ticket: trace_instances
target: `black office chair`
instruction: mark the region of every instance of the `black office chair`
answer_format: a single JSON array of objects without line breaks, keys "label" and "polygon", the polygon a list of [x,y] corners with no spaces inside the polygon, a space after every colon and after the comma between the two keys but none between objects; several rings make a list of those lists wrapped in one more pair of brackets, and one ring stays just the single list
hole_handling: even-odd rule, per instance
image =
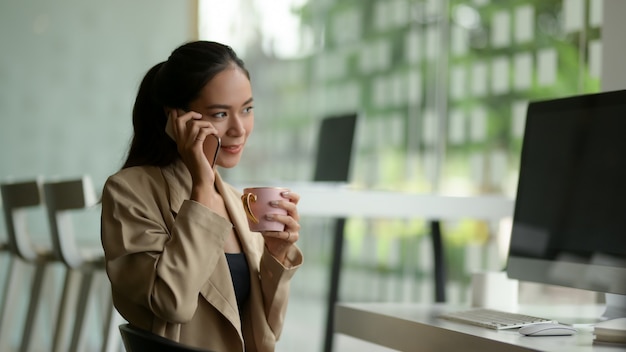
[{"label": "black office chair", "polygon": [[[347,114],[327,117],[322,120],[317,142],[317,152],[313,181],[330,182],[348,182],[350,173],[354,138],[358,117],[358,113],[349,113]],[[345,218],[336,218],[334,222],[332,257],[328,299],[327,304],[326,329],[325,333],[323,351],[328,352],[332,350],[334,330],[334,308],[338,299],[344,238]]]},{"label": "black office chair", "polygon": [[211,351],[199,348],[188,346],[149,332],[138,328],[127,323],[119,326],[119,328],[125,348],[127,352],[211,352]]}]

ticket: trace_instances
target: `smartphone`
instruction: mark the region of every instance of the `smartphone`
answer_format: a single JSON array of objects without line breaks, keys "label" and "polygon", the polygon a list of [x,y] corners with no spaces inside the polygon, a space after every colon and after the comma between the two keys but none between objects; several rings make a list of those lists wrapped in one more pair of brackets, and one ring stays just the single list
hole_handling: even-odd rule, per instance
[{"label": "smartphone", "polygon": [[[210,133],[204,142],[203,148],[205,153],[210,158],[210,165],[214,169],[221,145],[221,140],[219,136]],[[175,140],[173,132],[172,122],[172,118],[168,117],[165,129],[166,134],[171,138]]]},{"label": "smartphone", "polygon": [[214,134],[210,134],[204,142],[204,147],[205,155],[212,156],[212,160],[210,160],[210,164],[212,168],[214,168],[219,152],[221,145],[221,141],[220,137]]}]

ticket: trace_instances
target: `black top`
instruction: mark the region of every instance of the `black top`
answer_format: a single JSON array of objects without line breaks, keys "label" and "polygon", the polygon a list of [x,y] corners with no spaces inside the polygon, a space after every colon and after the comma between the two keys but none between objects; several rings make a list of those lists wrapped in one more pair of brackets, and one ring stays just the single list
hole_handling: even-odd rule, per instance
[{"label": "black top", "polygon": [[243,252],[238,253],[225,253],[228,262],[238,306],[240,314],[241,314],[243,306],[247,300],[250,292],[250,274],[246,257]]}]

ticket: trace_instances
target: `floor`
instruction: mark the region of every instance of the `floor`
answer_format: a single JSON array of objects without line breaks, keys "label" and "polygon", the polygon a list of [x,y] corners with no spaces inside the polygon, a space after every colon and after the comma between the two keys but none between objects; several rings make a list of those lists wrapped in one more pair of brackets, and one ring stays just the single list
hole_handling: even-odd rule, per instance
[{"label": "floor", "polygon": [[[277,352],[322,352],[324,340],[324,325],[326,318],[326,303],[318,299],[314,299],[296,296],[292,296],[288,310],[284,329],[280,340],[276,349]],[[350,337],[342,334],[334,334],[333,352],[379,352],[396,351],[391,349],[386,348]]]}]

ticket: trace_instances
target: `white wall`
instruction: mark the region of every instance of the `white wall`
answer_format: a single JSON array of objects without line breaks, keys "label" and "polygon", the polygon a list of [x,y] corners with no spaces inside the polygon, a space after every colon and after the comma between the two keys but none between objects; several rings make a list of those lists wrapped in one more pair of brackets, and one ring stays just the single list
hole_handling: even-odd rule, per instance
[{"label": "white wall", "polygon": [[[167,58],[175,47],[196,37],[196,0],[0,0],[0,181],[35,177],[72,177],[89,173],[99,191],[107,176],[119,169],[132,133],[131,112],[135,93],[142,75],[153,65]],[[45,299],[34,335],[39,337],[32,344],[41,350],[50,343],[50,318],[57,301]],[[21,296],[21,301],[12,303],[15,324],[3,326],[5,341],[0,341],[0,350],[18,342],[27,296]],[[88,214],[77,235],[90,242],[99,243],[99,213],[97,209]],[[49,240],[43,212],[38,212],[34,218],[40,220],[29,227],[36,239]],[[6,278],[4,255],[0,262],[1,284]],[[0,219],[0,240],[5,237],[4,220]],[[62,282],[58,275],[56,283]]]},{"label": "white wall", "polygon": [[92,175],[96,187],[100,188],[106,177],[120,167],[132,131],[131,112],[134,96],[140,80],[149,67],[165,59],[176,46],[195,37],[195,0],[116,0],[106,1],[84,0],[2,0],[0,6],[0,180],[28,178],[37,175],[48,177],[71,177],[86,173]]}]

